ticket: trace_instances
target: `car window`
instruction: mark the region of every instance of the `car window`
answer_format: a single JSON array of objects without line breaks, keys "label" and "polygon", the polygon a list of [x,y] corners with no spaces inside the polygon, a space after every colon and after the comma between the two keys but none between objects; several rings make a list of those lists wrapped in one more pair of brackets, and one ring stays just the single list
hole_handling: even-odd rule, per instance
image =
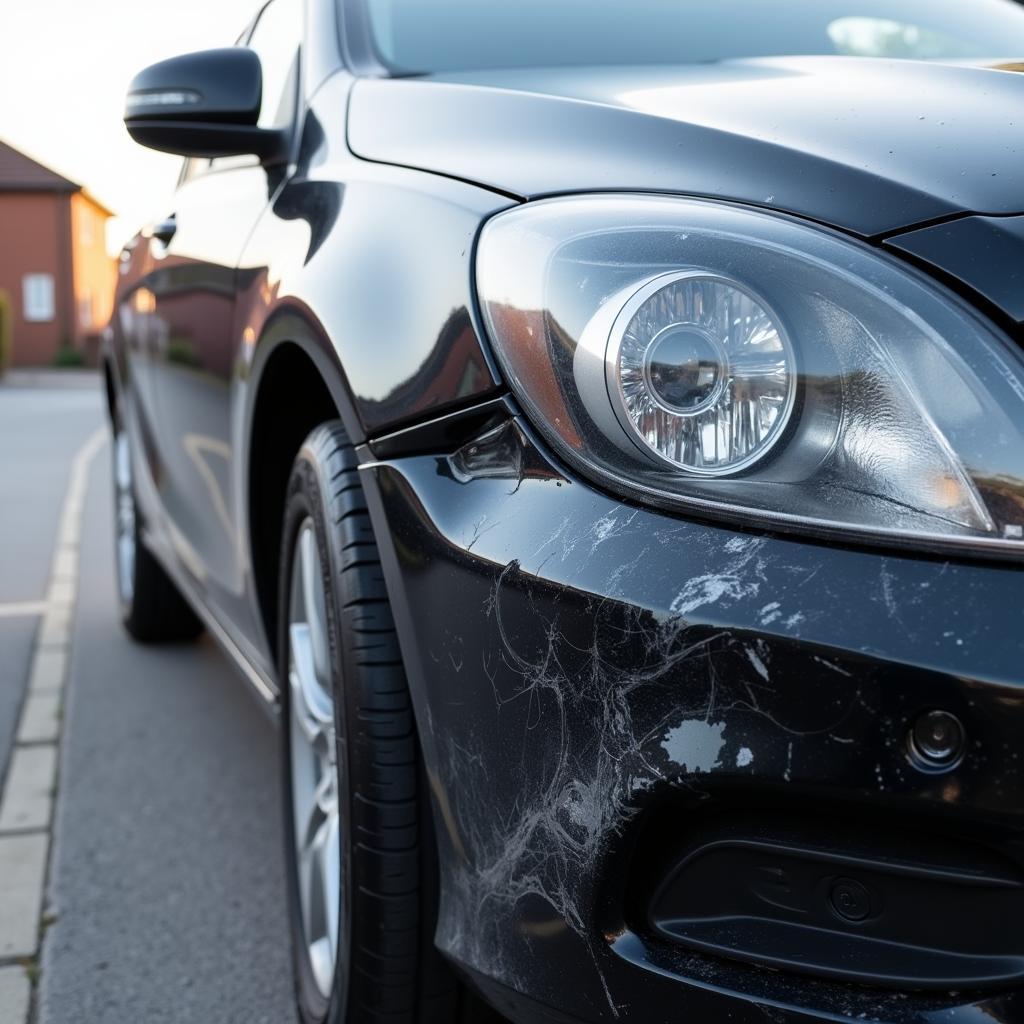
[{"label": "car window", "polygon": [[178,182],[178,188],[199,176],[207,170],[210,164],[210,160],[206,158],[192,157],[186,157],[182,166]]},{"label": "car window", "polygon": [[303,10],[301,0],[271,0],[260,15],[248,45],[260,57],[263,73],[263,100],[258,126],[265,128],[282,128],[291,124],[294,118],[298,91],[299,54],[303,27]]},{"label": "car window", "polygon": [[1011,0],[800,0],[629,0],[415,0],[340,0],[366,3],[378,55],[385,65],[399,72],[422,72],[572,65],[669,64],[774,56],[836,55],[939,59],[1009,58],[1024,55],[1024,6]]},{"label": "car window", "polygon": [[[253,29],[242,33],[235,45],[245,45],[256,52],[260,58],[263,75],[263,94],[258,126],[265,128],[286,128],[294,119],[297,107],[301,42],[303,30],[303,13],[302,0],[272,0],[261,11]],[[258,158],[245,155],[217,158],[210,160],[194,158],[185,162],[179,182],[179,187],[208,171],[223,171],[238,167],[247,167],[258,163]]]}]

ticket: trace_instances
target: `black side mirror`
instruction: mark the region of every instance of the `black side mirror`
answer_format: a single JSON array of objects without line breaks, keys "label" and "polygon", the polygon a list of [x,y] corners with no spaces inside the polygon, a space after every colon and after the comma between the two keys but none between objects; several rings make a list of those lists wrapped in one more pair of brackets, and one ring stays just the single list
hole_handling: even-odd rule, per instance
[{"label": "black side mirror", "polygon": [[125,124],[133,140],[146,147],[183,156],[209,158],[248,154],[255,154],[268,164],[286,157],[287,136],[284,131],[258,128],[262,94],[262,70],[258,56],[252,50],[236,47],[189,54],[154,64],[139,74],[131,84],[126,103]]}]

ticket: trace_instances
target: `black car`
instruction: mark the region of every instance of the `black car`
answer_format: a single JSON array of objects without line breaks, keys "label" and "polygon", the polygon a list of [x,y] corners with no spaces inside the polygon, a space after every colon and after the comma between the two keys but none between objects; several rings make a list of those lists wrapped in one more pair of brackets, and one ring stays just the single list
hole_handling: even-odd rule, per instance
[{"label": "black car", "polygon": [[518,1022],[1024,1022],[1024,62],[1024,9],[1008,0],[702,0],[270,0],[235,47],[181,57],[143,71],[129,93],[125,122],[138,142],[186,157],[168,215],[126,247],[104,364],[115,442],[118,572],[126,628],[144,643],[215,634],[282,726],[286,841],[299,1007],[304,1021],[422,1024],[501,1017]]}]

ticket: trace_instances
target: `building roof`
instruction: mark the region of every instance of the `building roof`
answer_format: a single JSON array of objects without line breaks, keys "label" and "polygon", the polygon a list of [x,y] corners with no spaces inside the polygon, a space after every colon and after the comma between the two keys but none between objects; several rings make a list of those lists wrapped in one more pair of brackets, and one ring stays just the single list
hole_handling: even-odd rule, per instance
[{"label": "building roof", "polygon": [[81,190],[81,186],[60,175],[22,153],[0,140],[0,192],[9,191],[37,191],[73,193]]}]

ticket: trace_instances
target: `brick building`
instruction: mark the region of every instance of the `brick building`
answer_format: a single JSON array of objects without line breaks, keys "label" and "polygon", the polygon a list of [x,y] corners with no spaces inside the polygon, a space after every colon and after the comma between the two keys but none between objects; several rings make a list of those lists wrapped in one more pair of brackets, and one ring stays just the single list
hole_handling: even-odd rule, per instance
[{"label": "brick building", "polygon": [[51,364],[61,346],[71,346],[87,357],[110,315],[116,278],[116,265],[106,252],[106,222],[113,214],[79,186],[0,141],[0,333],[6,328],[10,364],[19,366]]}]

